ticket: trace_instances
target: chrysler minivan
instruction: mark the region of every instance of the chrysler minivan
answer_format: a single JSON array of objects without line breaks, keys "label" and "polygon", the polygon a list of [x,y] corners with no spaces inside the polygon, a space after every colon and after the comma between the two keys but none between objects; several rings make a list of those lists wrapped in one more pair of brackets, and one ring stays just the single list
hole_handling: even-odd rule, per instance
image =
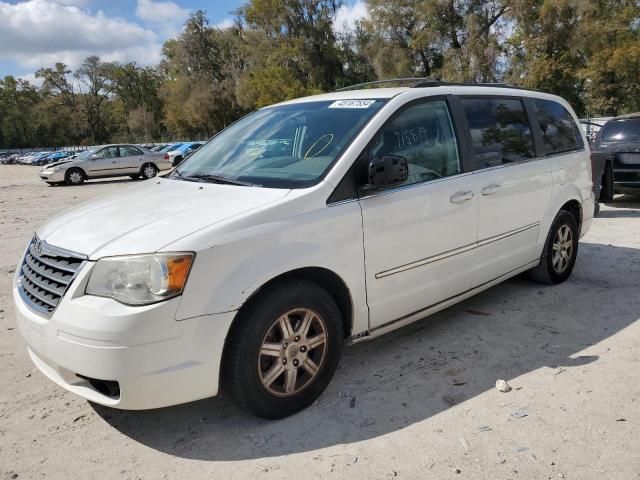
[{"label": "chrysler minivan", "polygon": [[425,317],[521,273],[546,284],[557,284],[569,278],[576,260],[579,239],[590,228],[594,206],[589,150],[572,108],[562,99],[552,95],[502,86],[444,84],[431,81],[413,81],[407,87],[357,88],[289,101],[257,110],[219,133],[166,178],[156,178],[75,207],[52,219],[36,231],[17,267],[13,291],[19,328],[34,364],[56,384],[95,403],[123,409],[146,409],[183,403],[224,393],[245,409],[263,418],[280,418],[305,408],[322,393],[336,370],[344,344],[366,341]]}]

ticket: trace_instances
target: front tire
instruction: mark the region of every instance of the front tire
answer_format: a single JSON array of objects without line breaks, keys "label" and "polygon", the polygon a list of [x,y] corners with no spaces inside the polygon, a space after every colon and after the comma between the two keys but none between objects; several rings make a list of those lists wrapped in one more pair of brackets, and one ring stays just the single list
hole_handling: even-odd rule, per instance
[{"label": "front tire", "polygon": [[223,362],[222,379],[223,389],[237,405],[249,412],[262,418],[275,419],[291,415],[310,405],[325,389],[336,370],[343,346],[343,327],[340,312],[333,298],[323,289],[311,282],[300,280],[290,280],[267,288],[241,312],[227,340]]},{"label": "front tire", "polygon": [[66,172],[65,177],[65,183],[70,186],[81,185],[85,180],[85,175],[83,171],[77,168],[72,168]]},{"label": "front tire", "polygon": [[528,272],[531,279],[540,283],[550,284],[557,284],[565,281],[570,276],[576,261],[578,249],[579,232],[578,225],[574,216],[569,211],[561,210],[557,215],[552,224],[546,241],[539,265]]}]

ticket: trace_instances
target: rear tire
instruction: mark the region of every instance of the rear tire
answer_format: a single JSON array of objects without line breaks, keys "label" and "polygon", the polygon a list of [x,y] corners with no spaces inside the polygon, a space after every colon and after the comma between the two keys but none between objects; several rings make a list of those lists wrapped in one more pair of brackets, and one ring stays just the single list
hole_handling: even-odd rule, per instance
[{"label": "rear tire", "polygon": [[537,282],[551,285],[563,282],[571,275],[577,257],[579,233],[578,225],[574,216],[569,211],[561,210],[557,215],[552,224],[543,250],[539,265],[535,267],[528,272],[530,278]]},{"label": "rear tire", "polygon": [[609,202],[613,201],[614,197],[614,179],[613,170],[611,162],[607,162],[605,166],[604,172],[602,178],[602,187],[600,195],[600,201],[605,202]]},{"label": "rear tire", "polygon": [[158,169],[154,164],[149,163],[145,164],[141,167],[141,169],[140,174],[143,179],[147,180],[153,178],[157,175],[158,171]]},{"label": "rear tire", "polygon": [[70,186],[81,185],[85,180],[85,175],[83,171],[77,168],[71,168],[66,172],[65,177],[65,183]]},{"label": "rear tire", "polygon": [[293,279],[268,287],[245,308],[239,314],[226,343],[222,367],[222,388],[239,407],[262,418],[275,419],[291,415],[305,408],[318,398],[330,381],[337,367],[343,344],[343,327],[340,312],[333,298],[323,289],[309,281]]}]

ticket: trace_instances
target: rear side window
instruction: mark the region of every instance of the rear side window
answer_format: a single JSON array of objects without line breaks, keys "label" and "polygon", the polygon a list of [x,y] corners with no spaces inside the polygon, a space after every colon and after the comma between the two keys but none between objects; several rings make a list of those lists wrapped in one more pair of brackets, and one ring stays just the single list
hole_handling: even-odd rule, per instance
[{"label": "rear side window", "polygon": [[532,99],[543,138],[544,151],[545,155],[560,153],[578,149],[583,147],[583,143],[579,128],[574,121],[570,113],[560,104],[554,101],[539,99]]},{"label": "rear side window", "polygon": [[462,98],[461,100],[469,126],[470,130],[476,169],[485,168],[533,158],[535,154],[531,130],[523,104],[520,99],[504,98]]},{"label": "rear side window", "polygon": [[602,142],[640,142],[640,118],[632,118],[628,119],[616,120],[607,122],[603,127],[601,133]]},{"label": "rear side window", "polygon": [[143,154],[140,150],[135,147],[127,145],[123,146],[120,146],[120,155],[121,157],[142,155]]}]

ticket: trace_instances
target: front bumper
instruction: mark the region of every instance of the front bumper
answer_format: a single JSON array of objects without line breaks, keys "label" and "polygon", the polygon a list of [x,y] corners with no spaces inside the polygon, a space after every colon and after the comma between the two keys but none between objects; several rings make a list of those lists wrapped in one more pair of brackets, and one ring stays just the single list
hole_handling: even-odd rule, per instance
[{"label": "front bumper", "polygon": [[[175,315],[181,297],[160,303],[142,307],[129,307],[110,299],[88,296],[83,294],[90,268],[84,267],[50,318],[45,318],[30,309],[23,301],[15,284],[13,289],[17,325],[28,346],[28,351],[35,365],[51,380],[66,389],[96,403],[122,409],[148,409],[178,404],[217,395],[220,367],[224,343],[234,313],[204,315],[176,322]],[[89,379],[117,383],[119,390],[117,395],[106,394]]]},{"label": "front bumper", "polygon": [[65,179],[65,171],[55,171],[57,172],[49,171],[45,170],[47,169],[43,169],[38,173],[41,179],[47,182],[63,182]]}]

